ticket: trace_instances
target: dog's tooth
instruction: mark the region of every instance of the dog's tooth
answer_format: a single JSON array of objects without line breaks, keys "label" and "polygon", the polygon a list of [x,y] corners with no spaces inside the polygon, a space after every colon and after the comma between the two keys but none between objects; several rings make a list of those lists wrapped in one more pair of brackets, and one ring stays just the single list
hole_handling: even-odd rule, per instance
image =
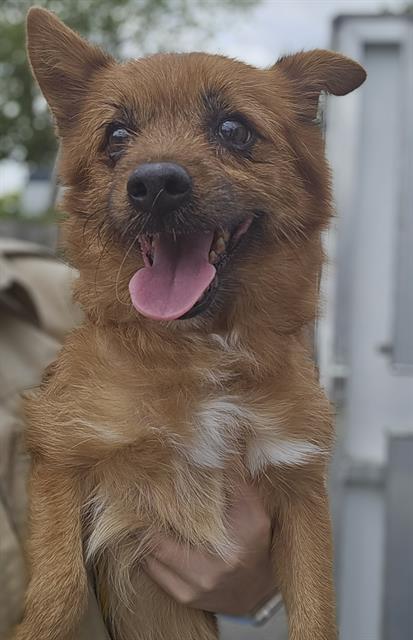
[{"label": "dog's tooth", "polygon": [[226,230],[222,233],[222,236],[224,240],[225,243],[227,243],[230,238],[230,232]]},{"label": "dog's tooth", "polygon": [[217,258],[218,257],[216,252],[213,249],[209,254],[209,261],[212,265],[213,264],[216,262]]},{"label": "dog's tooth", "polygon": [[215,252],[219,255],[225,252],[226,248],[226,244],[224,239],[222,236],[217,239],[217,240],[214,247]]}]

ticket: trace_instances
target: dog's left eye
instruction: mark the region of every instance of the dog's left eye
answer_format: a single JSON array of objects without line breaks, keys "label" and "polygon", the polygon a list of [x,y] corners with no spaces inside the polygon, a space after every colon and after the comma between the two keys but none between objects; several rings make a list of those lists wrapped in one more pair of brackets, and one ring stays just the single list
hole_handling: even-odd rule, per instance
[{"label": "dog's left eye", "polygon": [[108,132],[107,152],[110,158],[114,160],[118,157],[123,150],[126,143],[130,136],[130,132],[125,128],[120,126],[116,126],[111,128]]},{"label": "dog's left eye", "polygon": [[253,135],[247,125],[235,119],[228,119],[221,122],[218,127],[218,134],[222,141],[235,147],[241,149],[247,146],[251,142]]}]

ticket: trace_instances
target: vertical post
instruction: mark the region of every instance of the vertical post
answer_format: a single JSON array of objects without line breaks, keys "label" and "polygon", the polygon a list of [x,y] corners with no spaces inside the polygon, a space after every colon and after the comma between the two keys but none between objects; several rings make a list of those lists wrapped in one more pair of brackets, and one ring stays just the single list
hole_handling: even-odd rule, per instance
[{"label": "vertical post", "polygon": [[383,640],[405,640],[413,637],[413,434],[404,436],[390,436],[389,441],[389,456],[386,499],[386,533],[385,556],[385,593],[383,629]]}]

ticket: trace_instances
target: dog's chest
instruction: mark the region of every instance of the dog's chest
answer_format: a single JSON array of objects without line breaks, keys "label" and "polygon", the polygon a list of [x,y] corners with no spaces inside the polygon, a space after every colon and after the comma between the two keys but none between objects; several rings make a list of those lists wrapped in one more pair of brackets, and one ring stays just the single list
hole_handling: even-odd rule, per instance
[{"label": "dog's chest", "polygon": [[201,402],[193,417],[193,438],[185,445],[184,453],[196,467],[225,469],[236,458],[240,458],[253,476],[269,465],[280,466],[292,466],[305,464],[315,457],[323,453],[318,445],[289,433],[288,426],[279,417],[276,410],[271,411],[263,407],[257,407],[240,397],[218,396]]},{"label": "dog's chest", "polygon": [[202,368],[202,378],[205,382],[205,394],[199,397],[190,417],[192,423],[191,436],[182,443],[181,450],[190,463],[202,468],[224,469],[241,460],[252,475],[259,474],[266,466],[291,466],[302,465],[325,453],[319,446],[306,437],[306,425],[295,424],[291,417],[287,419],[284,406],[275,397],[276,382],[273,378],[259,382],[253,372],[257,362],[255,354],[244,348],[238,336],[234,332],[225,337],[212,334],[212,341],[219,354],[216,369]]}]

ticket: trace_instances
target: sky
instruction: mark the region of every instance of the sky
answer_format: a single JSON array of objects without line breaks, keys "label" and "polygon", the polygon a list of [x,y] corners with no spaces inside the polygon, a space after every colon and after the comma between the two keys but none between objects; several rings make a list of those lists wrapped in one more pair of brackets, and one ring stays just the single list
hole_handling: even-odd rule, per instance
[{"label": "sky", "polygon": [[[255,8],[247,12],[226,14],[218,25],[215,34],[204,48],[209,51],[235,57],[258,66],[266,66],[274,62],[280,55],[302,49],[308,49],[316,47],[328,48],[330,44],[332,19],[338,14],[373,13],[385,11],[399,12],[406,4],[406,0],[262,0]],[[25,168],[14,163],[0,163],[0,194],[19,189],[27,178],[27,172]],[[217,4],[214,0],[210,2],[212,7]]]},{"label": "sky", "polygon": [[280,55],[302,49],[320,48],[329,48],[331,36],[331,23],[334,17],[340,14],[375,13],[386,11],[400,12],[406,5],[408,0],[263,0],[247,17],[241,15],[237,22],[219,32],[215,41],[210,44],[208,48],[216,51],[218,47],[222,53],[243,59],[258,66],[266,66],[275,61]]}]

